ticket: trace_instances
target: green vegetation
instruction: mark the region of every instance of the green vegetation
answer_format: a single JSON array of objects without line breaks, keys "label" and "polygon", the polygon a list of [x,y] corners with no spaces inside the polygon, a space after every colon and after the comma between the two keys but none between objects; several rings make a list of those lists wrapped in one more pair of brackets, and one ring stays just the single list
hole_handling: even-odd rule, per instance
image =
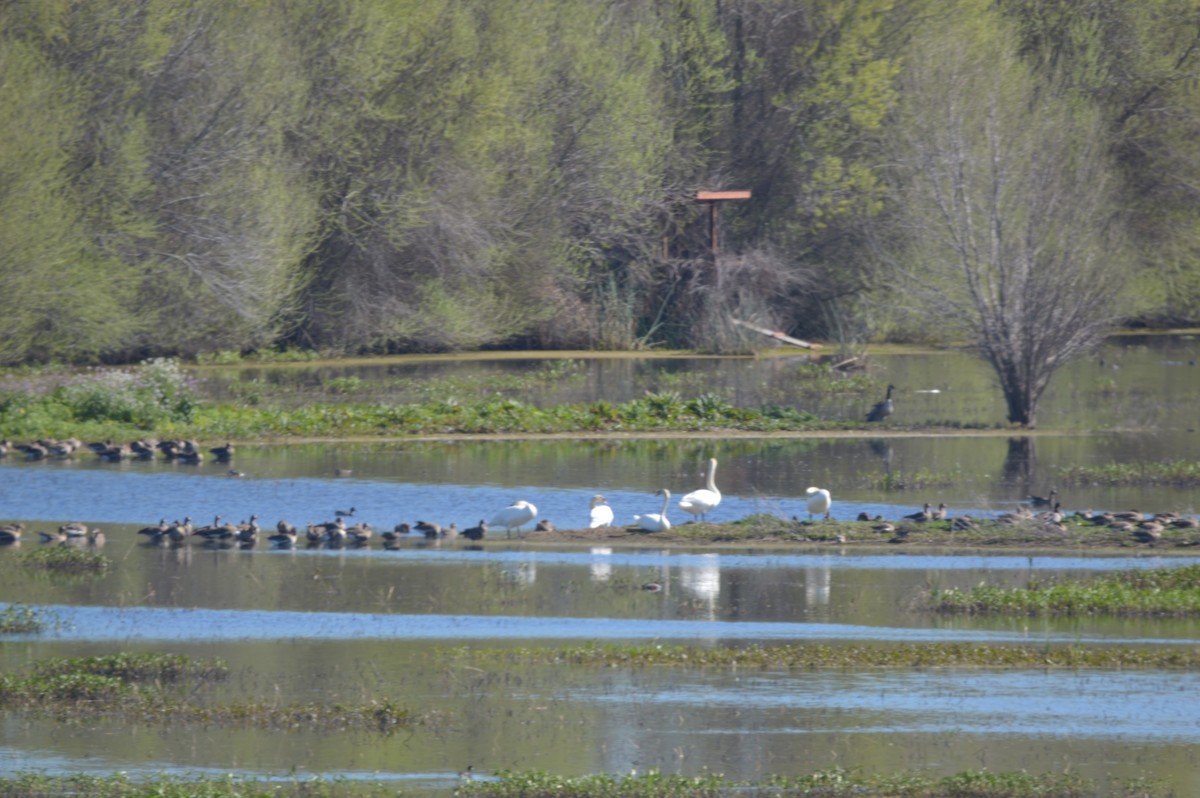
[{"label": "green vegetation", "polygon": [[[574,777],[563,777],[540,771],[500,771],[498,781],[473,781],[461,786],[458,794],[486,798],[697,798],[712,798],[784,796],[818,796],[824,798],[1022,798],[1085,798],[1096,794],[1096,784],[1077,776],[1060,774],[1034,775],[1022,772],[996,773],[985,771],[966,771],[944,777],[910,774],[864,777],[839,768],[800,776],[778,776],[761,783],[734,782],[715,774],[689,776],[652,772],[619,776],[603,774]],[[1151,798],[1169,793],[1141,783],[1126,785],[1113,785],[1107,794],[1132,798]]]},{"label": "green vegetation", "polygon": [[[1021,772],[966,771],[943,777],[906,773],[866,778],[845,770],[835,769],[801,776],[775,777],[758,783],[732,782],[718,775],[682,776],[653,771],[643,774],[560,777],[541,771],[501,771],[496,779],[463,781],[454,794],[484,798],[617,798],[701,798],[817,796],[829,798],[1077,798],[1098,794],[1096,784],[1074,775],[1033,775]],[[65,794],[85,798],[343,798],[370,798],[396,795],[395,785],[316,779],[262,782],[230,776],[202,779],[165,775],[142,781],[125,774],[53,776],[35,773],[24,773],[0,779],[0,792],[12,798],[54,798]],[[1151,783],[1108,784],[1105,793],[1116,798],[1167,798],[1172,793]]]},{"label": "green vegetation", "polygon": [[308,778],[288,782],[248,780],[231,776],[207,778],[162,775],[147,779],[139,779],[123,773],[103,776],[83,775],[52,776],[39,773],[20,773],[0,779],[0,793],[11,798],[57,798],[66,795],[84,798],[379,798],[396,796],[395,786]]},{"label": "green vegetation", "polygon": [[385,698],[356,705],[311,703],[282,705],[270,702],[204,703],[201,693],[228,676],[228,668],[221,660],[196,660],[182,655],[122,653],[108,656],[45,660],[35,664],[28,675],[0,674],[0,708],[67,719],[104,716],[117,717],[144,723],[184,723],[237,725],[286,730],[319,728],[325,731],[368,731],[386,734],[424,722],[420,715]]},{"label": "green vegetation", "polygon": [[1097,466],[1075,466],[1060,468],[1059,473],[1060,484],[1075,485],[1101,485],[1108,486],[1131,485],[1164,485],[1183,487],[1200,485],[1200,462],[1185,460],[1162,462],[1136,462],[1114,463]]},{"label": "green vegetation", "polygon": [[9,604],[0,613],[0,634],[13,634],[36,633],[46,630],[47,624],[44,612],[39,610],[22,605]]},{"label": "green vegetation", "polygon": [[1125,571],[1080,581],[1034,581],[1024,587],[1006,588],[990,585],[981,585],[966,591],[955,589],[941,589],[931,592],[928,601],[929,607],[939,612],[968,614],[1055,615],[1186,616],[1200,615],[1200,565],[1143,571]]},{"label": "green vegetation", "polygon": [[957,480],[956,475],[942,472],[934,472],[923,469],[917,469],[912,471],[895,470],[884,474],[875,473],[867,476],[867,486],[881,490],[890,491],[921,490],[935,488],[944,488],[954,485]]},{"label": "green vegetation", "polygon": [[[751,319],[852,349],[875,337],[933,340],[950,332],[912,290],[895,290],[902,264],[880,262],[880,252],[909,253],[913,243],[939,238],[900,213],[921,210],[920,174],[901,172],[900,144],[920,137],[914,118],[946,131],[937,103],[991,102],[990,111],[961,117],[996,124],[1008,178],[985,228],[1004,230],[998,269],[1034,254],[1030,273],[1081,276],[1073,247],[1104,233],[1104,258],[1131,281],[1130,297],[1088,311],[1164,324],[1200,319],[1199,212],[1191,192],[1200,169],[1200,103],[1189,82],[1200,60],[1191,38],[1192,0],[1102,4],[1083,15],[1071,0],[1010,0],[942,8],[917,0],[825,0],[789,14],[776,4],[683,0],[645,5],[572,0],[454,0],[203,4],[145,0],[132,15],[112,0],[76,4],[13,0],[0,9],[0,127],[7,143],[0,153],[0,291],[11,301],[0,323],[0,362],[128,362],[149,356],[200,354],[212,363],[238,363],[249,353],[406,352],[505,347],[629,349],[668,345],[734,351],[753,341],[727,319]],[[1064,175],[1083,187],[1081,163],[1108,172],[1112,203],[1051,202]],[[711,258],[705,206],[693,198],[706,189],[748,189],[752,196],[721,209],[721,255]],[[922,55],[946,53],[940,34],[973,59],[942,62],[954,80],[923,72]],[[1065,232],[1057,239],[1029,236],[1030,253],[1017,249],[1040,222]],[[954,285],[929,283],[956,314]],[[1083,280],[1054,296],[1098,290]],[[1059,359],[1078,342],[1056,337]],[[1029,150],[1054,156],[1030,164]]]},{"label": "green vegetation", "polygon": [[797,669],[914,668],[962,668],[1175,669],[1194,670],[1200,668],[1200,652],[1183,648],[1145,648],[1062,645],[1035,646],[940,643],[860,645],[793,644],[714,648],[657,644],[622,645],[589,644],[556,648],[458,648],[441,650],[438,655],[465,660],[476,665],[542,664],[637,668],[650,667]]},{"label": "green vegetation", "polygon": [[46,546],[22,552],[18,559],[20,565],[59,573],[96,574],[106,572],[111,566],[111,560],[103,554],[81,548],[61,545],[57,546]]}]

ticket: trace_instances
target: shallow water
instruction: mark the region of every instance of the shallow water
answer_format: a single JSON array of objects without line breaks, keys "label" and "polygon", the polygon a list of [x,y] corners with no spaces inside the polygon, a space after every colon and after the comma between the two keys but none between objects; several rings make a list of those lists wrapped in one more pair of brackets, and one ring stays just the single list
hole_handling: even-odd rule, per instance
[{"label": "shallow water", "polygon": [[[1066,465],[1195,457],[1193,339],[1165,342],[1140,339],[1079,367],[1048,396],[1045,419],[1087,418],[1091,428],[1151,427],[1134,432],[1005,437],[798,439],[780,436],[752,439],[400,442],[239,447],[234,478],[223,465],[101,464],[88,457],[62,462],[0,461],[0,516],[46,529],[69,519],[104,525],[113,569],[98,577],[57,577],[15,567],[17,555],[37,547],[36,538],[0,551],[0,602],[39,606],[58,622],[47,634],[3,638],[0,667],[14,673],[47,656],[162,650],[227,659],[233,674],[218,694],[228,700],[364,702],[389,698],[440,719],[397,736],[139,724],[107,720],[76,726],[8,715],[0,726],[0,771],[175,773],[289,778],[290,773],[390,782],[406,793],[450,792],[460,769],[540,768],[559,773],[716,770],[738,780],[846,766],[870,772],[992,770],[1073,771],[1097,780],[1156,774],[1185,795],[1200,794],[1200,677],[1192,673],[951,670],[807,672],[541,666],[477,668],[435,653],[439,648],[678,642],[699,646],[798,641],[882,645],[901,640],[1197,646],[1200,621],[1165,619],[941,618],[918,610],[926,589],[1078,576],[1117,569],[1180,566],[1195,560],[1134,547],[1123,557],[879,555],[848,548],[826,552],[531,547],[496,536],[481,546],[428,546],[416,537],[395,550],[237,550],[141,545],[137,526],[176,518],[320,522],[342,507],[380,528],[425,518],[467,526],[522,497],[561,527],[583,526],[592,494],[605,493],[622,523],[660,507],[652,491],[665,486],[677,495],[701,486],[706,458],[717,457],[723,501],[710,520],[731,521],[759,512],[804,518],[804,489],[813,484],[832,487],[836,519],[864,512],[894,518],[929,501],[979,515],[1007,510],[1032,492],[1045,493]],[[589,394],[706,386],[775,401],[787,391],[789,362],[612,363],[563,380],[563,389]],[[995,397],[984,376],[955,361],[918,356],[888,360],[908,420],[995,418]],[[1059,485],[1066,509],[1196,510],[1194,490],[1162,486],[1115,489]],[[884,477],[917,473],[953,475],[952,485],[921,490],[884,490]],[[514,361],[496,372],[543,367]],[[840,412],[853,416],[864,409],[843,401]]]}]

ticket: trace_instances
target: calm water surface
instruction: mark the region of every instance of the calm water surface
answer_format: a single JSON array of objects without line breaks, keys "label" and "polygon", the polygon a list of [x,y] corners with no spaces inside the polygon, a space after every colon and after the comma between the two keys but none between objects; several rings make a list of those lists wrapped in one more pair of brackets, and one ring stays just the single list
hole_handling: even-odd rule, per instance
[{"label": "calm water surface", "polygon": [[[0,602],[40,606],[59,621],[51,632],[0,642],[0,665],[12,673],[48,656],[165,650],[227,659],[234,675],[220,690],[230,700],[363,702],[387,697],[442,719],[398,736],[152,726],[99,720],[80,727],[10,716],[0,726],[0,771],[229,773],[284,778],[293,773],[389,781],[408,795],[450,790],[460,769],[537,768],[563,773],[715,770],[745,780],[839,766],[881,772],[915,769],[947,774],[969,768],[1080,773],[1100,781],[1154,774],[1176,785],[1181,795],[1200,794],[1200,686],[1197,674],[958,670],[790,672],[520,667],[479,670],[433,654],[440,647],[682,642],[699,646],[811,640],[885,645],[893,641],[1064,642],[1196,646],[1200,624],[1191,620],[937,618],[916,606],[927,588],[1086,575],[1120,568],[1177,567],[1194,561],[1138,549],[1121,558],[881,556],[851,549],[824,553],[534,548],[494,539],[477,548],[410,541],[397,550],[244,551],[141,546],[135,529],[164,517],[321,521],[341,507],[380,527],[421,519],[471,525],[518,498],[528,499],[560,527],[583,526],[590,496],[602,491],[624,523],[659,506],[652,491],[665,486],[677,495],[701,486],[706,458],[717,457],[723,501],[711,520],[732,521],[757,512],[804,517],[803,490],[814,483],[833,490],[837,519],[865,512],[894,517],[930,501],[975,514],[996,513],[1054,485],[1059,470],[1070,465],[1196,457],[1191,398],[1200,386],[1192,339],[1135,339],[1115,345],[1054,383],[1042,419],[1071,433],[1009,440],[1004,437],[521,442],[473,441],[239,447],[236,478],[215,463],[188,468],[160,463],[0,462],[0,517],[46,528],[70,519],[105,525],[113,568],[101,577],[47,577],[15,566],[37,540],[0,550]],[[701,387],[774,402],[787,394],[789,362],[711,360],[676,363],[618,361],[568,368],[554,400]],[[883,377],[901,386],[896,422],[995,420],[1001,414],[986,376],[965,360],[917,356],[888,359]],[[1059,487],[1067,508],[1197,511],[1190,489]],[[360,369],[343,375],[377,380],[387,392],[459,365]],[[952,485],[918,491],[884,490],[888,476],[952,473]],[[320,384],[328,376],[298,370],[264,370],[241,378]],[[492,364],[498,379],[544,362]],[[842,399],[839,412],[854,416],[866,409]]]}]

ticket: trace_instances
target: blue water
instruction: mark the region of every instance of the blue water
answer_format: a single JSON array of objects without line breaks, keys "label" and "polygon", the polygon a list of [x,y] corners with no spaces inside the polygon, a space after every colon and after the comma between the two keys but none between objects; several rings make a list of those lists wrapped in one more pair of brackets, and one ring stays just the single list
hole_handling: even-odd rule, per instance
[{"label": "blue water", "polygon": [[43,605],[34,608],[48,614],[52,628],[39,634],[5,636],[9,640],[123,641],[352,640],[385,639],[408,640],[562,640],[781,641],[845,640],[869,641],[1019,643],[1103,643],[1137,645],[1192,645],[1194,641],[1101,635],[1094,633],[1013,632],[960,629],[927,629],[862,626],[848,624],[666,620],[651,619],[311,612]]}]

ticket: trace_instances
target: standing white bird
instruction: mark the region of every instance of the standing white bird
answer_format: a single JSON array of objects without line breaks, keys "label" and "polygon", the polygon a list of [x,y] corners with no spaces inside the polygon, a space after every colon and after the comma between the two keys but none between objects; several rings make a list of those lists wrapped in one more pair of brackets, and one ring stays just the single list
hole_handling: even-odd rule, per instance
[{"label": "standing white bird", "polygon": [[671,495],[669,490],[664,488],[656,491],[655,495],[663,495],[663,504],[660,513],[652,513],[633,516],[638,529],[650,532],[667,531],[672,526],[666,516],[667,509]]},{"label": "standing white bird", "polygon": [[686,512],[700,516],[702,521],[707,512],[717,507],[721,501],[721,494],[715,484],[715,473],[718,461],[714,458],[710,458],[707,475],[706,487],[690,492],[680,499],[678,506]]},{"label": "standing white bird", "polygon": [[829,519],[832,502],[830,491],[826,489],[815,487],[809,487],[806,491],[807,499],[806,506],[810,519],[815,515],[823,515],[824,519]]},{"label": "standing white bird", "polygon": [[609,527],[613,525],[614,517],[614,513],[603,495],[595,495],[591,501],[589,528],[596,528]]},{"label": "standing white bird", "polygon": [[534,519],[538,512],[536,506],[524,500],[520,500],[497,512],[489,523],[490,526],[505,527],[507,537],[511,537],[511,531],[516,528],[519,534],[520,527]]}]

